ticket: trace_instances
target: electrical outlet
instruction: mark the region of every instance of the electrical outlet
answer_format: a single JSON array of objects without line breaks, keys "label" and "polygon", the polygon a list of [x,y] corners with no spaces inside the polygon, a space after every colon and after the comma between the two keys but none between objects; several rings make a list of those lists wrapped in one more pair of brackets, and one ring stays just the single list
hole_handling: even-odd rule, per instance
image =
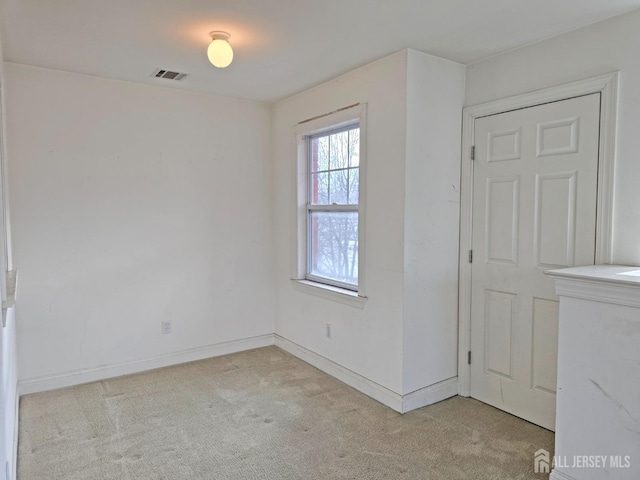
[{"label": "electrical outlet", "polygon": [[325,327],[326,329],[326,337],[330,339],[332,338],[332,326],[330,323],[326,323]]},{"label": "electrical outlet", "polygon": [[170,334],[172,331],[172,327],[170,319],[165,321],[162,321],[162,334]]}]

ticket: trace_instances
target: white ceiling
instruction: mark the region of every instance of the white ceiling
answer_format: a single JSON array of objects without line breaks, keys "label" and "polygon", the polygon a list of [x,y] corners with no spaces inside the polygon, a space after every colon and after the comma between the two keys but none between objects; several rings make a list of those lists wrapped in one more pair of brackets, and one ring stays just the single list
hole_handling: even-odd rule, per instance
[{"label": "white ceiling", "polygon": [[[638,8],[639,0],[101,0],[0,0],[0,25],[5,60],[13,62],[130,81],[163,85],[213,94],[267,101],[281,99],[383,56],[408,47],[466,64]],[[231,66],[221,71],[207,63],[206,52],[210,30],[224,30],[230,32],[235,58]],[[152,71],[158,67],[185,72],[189,76],[180,82],[151,78]]]}]

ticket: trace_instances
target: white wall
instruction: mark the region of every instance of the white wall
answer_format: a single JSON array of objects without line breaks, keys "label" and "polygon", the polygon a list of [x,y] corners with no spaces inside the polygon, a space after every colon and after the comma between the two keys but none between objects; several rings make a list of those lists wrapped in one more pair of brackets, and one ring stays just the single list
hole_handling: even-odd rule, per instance
[{"label": "white wall", "polygon": [[[274,105],[274,140],[276,283],[276,333],[397,393],[402,392],[402,335],[404,208],[406,93],[406,52],[399,52]],[[295,236],[294,231],[296,196],[294,175],[296,171],[296,145],[294,127],[299,122],[358,102],[367,103],[367,191],[366,206],[368,213],[366,221],[366,293],[369,297],[363,309],[294,290],[291,281],[294,269]],[[325,326],[327,322],[332,324],[332,340],[325,337]]]},{"label": "white wall", "polygon": [[[15,263],[20,269],[20,295],[18,335],[20,381],[154,358],[205,346],[273,333],[274,327],[272,268],[271,178],[269,169],[270,135],[270,107],[266,104],[201,95],[14,64],[6,64],[8,132]],[[161,321],[172,320],[173,334],[161,335]]]},{"label": "white wall", "polygon": [[[0,457],[0,476],[4,477],[7,464],[9,465],[10,478],[15,478],[15,467],[14,434],[16,426],[17,370],[16,336],[15,319],[15,309],[11,308],[6,313],[6,327],[0,326]],[[0,150],[0,161],[4,162],[4,169],[6,172],[6,159],[5,110],[6,94],[4,90],[4,67],[2,49],[0,44]],[[0,263],[0,275],[5,275],[4,270],[11,267],[11,253],[9,248],[8,257],[8,265],[4,264],[4,252],[0,251],[1,258]],[[5,185],[4,180],[0,174],[0,212],[5,210],[5,196],[3,192]],[[0,228],[0,235],[9,235]],[[8,228],[8,217],[6,228]],[[1,241],[0,245],[5,245]]]},{"label": "white wall", "polygon": [[[276,334],[401,396],[456,376],[457,366],[457,292],[460,124],[464,84],[464,66],[406,49],[274,105],[275,217],[276,257]],[[362,309],[295,290],[291,283],[295,245],[295,193],[296,146],[294,128],[297,122],[359,102],[367,103],[366,210],[365,276],[367,301]],[[332,339],[325,337],[325,323],[332,323]]]},{"label": "white wall", "polygon": [[615,198],[613,259],[614,263],[640,265],[640,164],[637,160],[640,149],[640,136],[637,129],[640,124],[640,58],[637,53],[640,42],[640,11],[636,11],[478,63],[467,67],[466,105],[471,105],[585,78],[617,70],[621,70],[621,82],[619,96],[619,107]]},{"label": "white wall", "polygon": [[462,65],[409,49],[407,67],[407,115],[405,195],[404,289],[403,362],[403,394],[409,393],[429,385],[457,376],[459,210],[460,204],[460,139],[465,70]]}]

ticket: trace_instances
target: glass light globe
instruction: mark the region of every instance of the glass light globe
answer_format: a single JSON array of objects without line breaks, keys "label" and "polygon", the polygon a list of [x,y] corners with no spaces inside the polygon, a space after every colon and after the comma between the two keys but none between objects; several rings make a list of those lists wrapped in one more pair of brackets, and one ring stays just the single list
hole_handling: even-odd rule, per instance
[{"label": "glass light globe", "polygon": [[227,40],[219,38],[214,38],[207,50],[207,55],[209,60],[215,67],[224,68],[231,64],[233,57],[233,50]]}]

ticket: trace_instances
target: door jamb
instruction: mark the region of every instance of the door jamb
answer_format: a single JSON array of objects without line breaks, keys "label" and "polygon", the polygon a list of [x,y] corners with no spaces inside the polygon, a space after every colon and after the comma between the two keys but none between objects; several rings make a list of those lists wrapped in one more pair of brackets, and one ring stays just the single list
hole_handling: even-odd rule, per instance
[{"label": "door jamb", "polygon": [[458,393],[462,396],[470,396],[470,366],[468,362],[468,354],[471,348],[471,283],[472,265],[469,261],[469,252],[472,247],[473,180],[473,163],[471,159],[471,153],[474,142],[474,122],[476,118],[594,93],[601,93],[599,149],[595,264],[612,264],[614,181],[614,167],[616,151],[616,135],[618,104],[619,71],[607,74],[467,107],[463,108],[462,143],[460,240],[459,265],[459,337],[458,360]]}]

